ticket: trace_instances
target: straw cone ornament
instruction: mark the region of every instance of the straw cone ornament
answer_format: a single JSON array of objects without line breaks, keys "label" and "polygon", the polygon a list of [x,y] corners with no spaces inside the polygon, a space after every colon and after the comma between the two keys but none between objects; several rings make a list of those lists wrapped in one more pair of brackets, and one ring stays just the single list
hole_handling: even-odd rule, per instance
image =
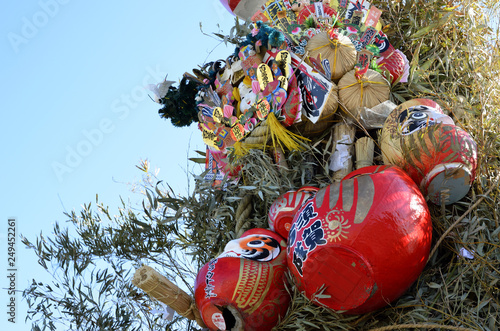
[{"label": "straw cone ornament", "polygon": [[326,31],[322,31],[311,38],[307,44],[306,48],[306,52],[310,57],[317,58],[319,54],[322,59],[327,59],[330,65],[331,79],[333,80],[337,80],[344,76],[349,71],[353,69],[356,62],[356,51],[350,39],[343,35],[336,35],[332,40]]},{"label": "straw cone ornament", "polygon": [[270,113],[263,122],[250,132],[250,134],[241,141],[234,144],[235,154],[238,156],[242,156],[246,154],[249,149],[261,149],[266,148],[268,142],[272,140],[272,145],[273,149],[279,148],[290,150],[303,150],[304,142],[309,141],[309,140],[286,129],[277,119],[274,113]]},{"label": "straw cone ornament", "polygon": [[390,92],[390,88],[389,83],[381,74],[374,70],[368,69],[366,73],[358,79],[356,76],[356,71],[352,70],[345,74],[339,82],[338,84],[339,94],[339,99],[341,107],[347,115],[353,118],[358,118],[360,107],[364,107],[371,108],[385,101],[389,100]]},{"label": "straw cone ornament", "polygon": [[169,306],[179,314],[191,320],[195,320],[202,328],[206,327],[196,306],[194,299],[162,275],[149,266],[143,266],[136,271],[132,280],[132,283],[146,292],[150,296]]},{"label": "straw cone ornament", "polygon": [[268,132],[268,126],[267,121],[263,121],[263,122],[250,132],[250,133],[243,141],[244,144],[253,145],[260,145],[264,146],[267,142],[269,140],[270,136]]}]

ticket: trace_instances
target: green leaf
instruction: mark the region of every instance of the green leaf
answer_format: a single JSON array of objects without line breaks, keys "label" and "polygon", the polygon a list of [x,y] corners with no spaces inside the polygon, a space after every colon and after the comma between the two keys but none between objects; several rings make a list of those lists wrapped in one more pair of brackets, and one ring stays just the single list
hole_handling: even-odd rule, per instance
[{"label": "green leaf", "polygon": [[422,28],[412,35],[411,36],[412,39],[416,39],[421,37],[429,33],[446,24],[449,20],[452,15],[454,15],[454,12],[447,12],[439,21],[431,24],[423,28]]},{"label": "green leaf", "polygon": [[195,163],[200,164],[205,164],[206,160],[206,158],[189,158],[187,159]]}]

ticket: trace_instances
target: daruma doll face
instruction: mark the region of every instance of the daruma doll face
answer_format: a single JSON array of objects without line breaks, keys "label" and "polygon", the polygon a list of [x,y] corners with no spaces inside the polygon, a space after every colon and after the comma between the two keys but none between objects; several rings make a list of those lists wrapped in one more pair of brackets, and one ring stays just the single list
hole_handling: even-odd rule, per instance
[{"label": "daruma doll face", "polygon": [[203,266],[197,276],[195,287],[195,300],[204,322],[210,330],[271,330],[286,313],[290,300],[288,293],[285,288],[286,254],[285,240],[270,230],[262,229],[253,229],[244,233],[241,238],[231,241],[227,244],[223,253]]},{"label": "daruma doll face", "polygon": [[467,193],[474,178],[477,164],[477,155],[476,144],[469,134],[455,125],[452,119],[443,113],[440,107],[434,101],[427,99],[415,99],[406,102],[394,109],[385,122],[380,141],[384,163],[397,165],[407,172],[419,187],[426,198],[436,204],[451,204],[463,198]]}]

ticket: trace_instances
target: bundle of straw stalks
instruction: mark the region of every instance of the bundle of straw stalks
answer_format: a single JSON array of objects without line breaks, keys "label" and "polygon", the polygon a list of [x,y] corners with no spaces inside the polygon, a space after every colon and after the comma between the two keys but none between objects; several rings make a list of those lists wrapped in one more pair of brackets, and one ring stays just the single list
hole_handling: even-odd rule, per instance
[{"label": "bundle of straw stalks", "polygon": [[359,112],[362,107],[371,108],[385,101],[389,100],[390,92],[390,88],[389,83],[381,74],[373,70],[369,69],[359,80],[355,74],[355,70],[352,70],[346,73],[339,81],[339,101],[341,105],[341,108],[347,116],[354,118],[358,118]]},{"label": "bundle of straw stalks", "polygon": [[315,58],[328,59],[330,64],[331,78],[334,81],[338,80],[347,72],[354,68],[356,61],[356,55],[357,53],[350,39],[343,35],[338,35],[337,38],[331,39],[326,31],[323,31],[318,33],[309,40],[306,49],[306,54],[311,57]]}]

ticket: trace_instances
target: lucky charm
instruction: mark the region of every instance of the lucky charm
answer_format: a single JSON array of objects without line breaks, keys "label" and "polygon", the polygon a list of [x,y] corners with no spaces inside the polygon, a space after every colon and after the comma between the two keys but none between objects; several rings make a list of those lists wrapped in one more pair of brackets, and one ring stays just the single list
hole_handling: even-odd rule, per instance
[{"label": "lucky charm", "polygon": [[321,189],[305,188],[301,190],[284,194],[273,203],[269,215],[270,225],[282,233],[288,231],[287,256],[289,269],[298,287],[313,302],[347,314],[360,314],[383,307],[403,294],[418,277],[426,264],[431,244],[432,226],[430,215],[424,198],[416,185],[404,171],[394,166],[370,166],[352,172],[341,181]]},{"label": "lucky charm", "polygon": [[467,194],[474,179],[477,165],[477,151],[476,144],[471,136],[465,131],[455,125],[453,120],[445,114],[437,103],[428,99],[415,99],[403,103],[393,110],[386,120],[381,135],[381,147],[384,163],[397,165],[407,172],[420,188],[425,197],[435,204],[451,204],[458,201]]},{"label": "lucky charm", "polygon": [[195,300],[204,322],[210,330],[251,330],[260,331],[271,330],[286,313],[290,302],[290,298],[285,286],[286,256],[286,245],[285,240],[275,233],[269,230],[256,228],[247,231],[238,239],[230,241],[226,246],[223,253],[203,266],[197,276],[195,284]]}]

